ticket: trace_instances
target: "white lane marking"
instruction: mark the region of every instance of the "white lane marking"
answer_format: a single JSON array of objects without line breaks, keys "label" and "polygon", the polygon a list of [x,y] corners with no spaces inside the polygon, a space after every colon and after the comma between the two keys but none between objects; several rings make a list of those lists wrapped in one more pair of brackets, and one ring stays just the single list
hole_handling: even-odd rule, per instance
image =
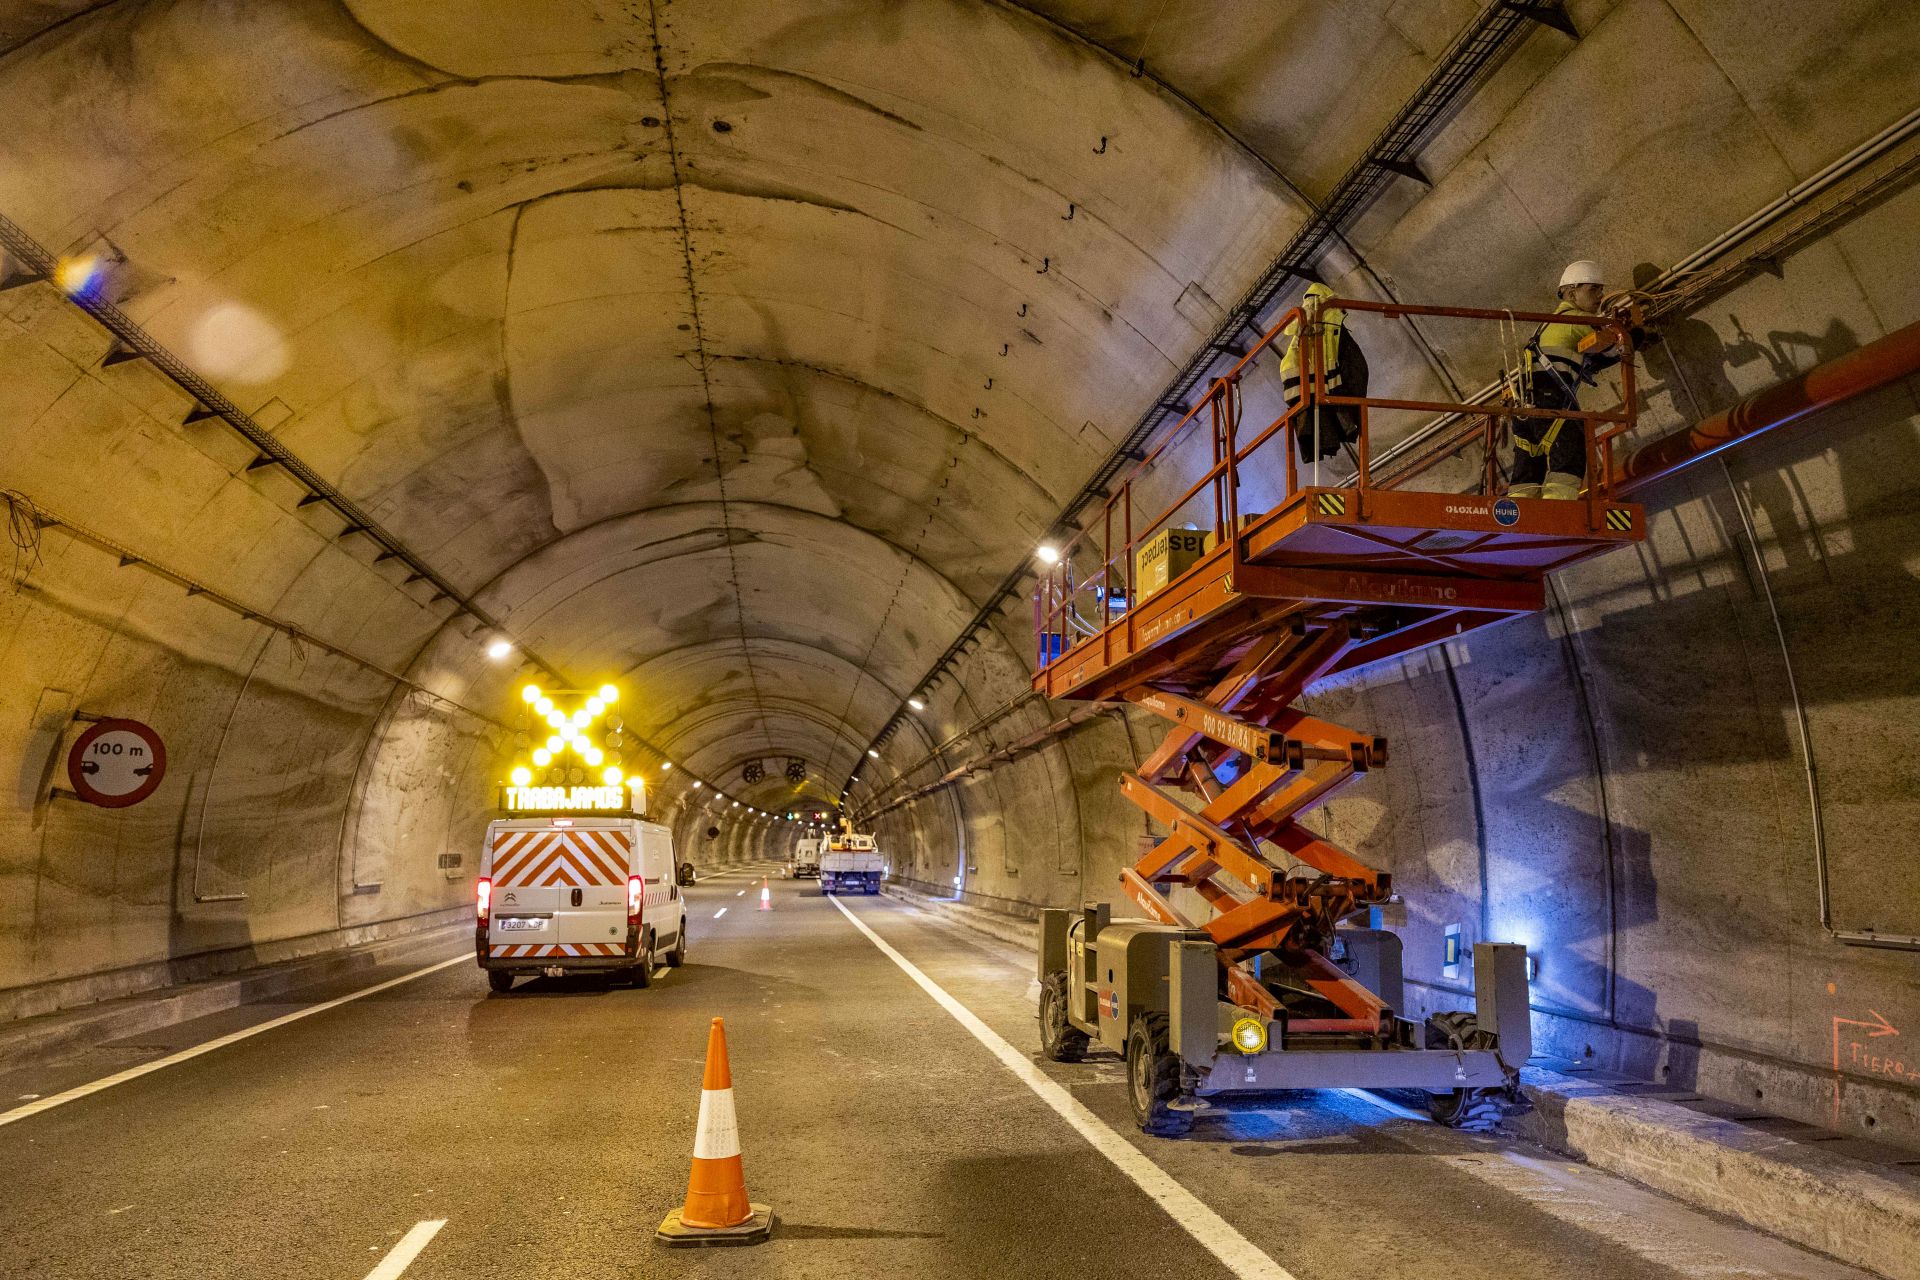
[{"label": "white lane marking", "polygon": [[1343,1088],[1339,1092],[1374,1106],[1400,1118],[1406,1119],[1428,1124],[1433,1123],[1431,1117],[1400,1105],[1361,1088]]},{"label": "white lane marking", "polygon": [[405,983],[460,962],[472,963],[472,953],[468,952],[328,1001],[301,1009],[44,1098],[0,1114],[0,1128],[29,1117],[251,1037]]},{"label": "white lane marking", "polygon": [[744,896],[746,892],[744,889],[737,892],[735,896]]},{"label": "white lane marking", "polygon": [[406,1234],[367,1276],[365,1280],[396,1280],[417,1257],[444,1226],[447,1220],[422,1220]]},{"label": "white lane marking", "polygon": [[725,907],[722,907],[715,913],[713,918],[717,919],[725,915],[729,908]]},{"label": "white lane marking", "polygon": [[1247,1239],[1217,1213],[1105,1123],[884,940],[835,896],[831,902],[884,954],[1088,1142],[1175,1220],[1190,1236],[1242,1280],[1297,1280],[1293,1275]]}]

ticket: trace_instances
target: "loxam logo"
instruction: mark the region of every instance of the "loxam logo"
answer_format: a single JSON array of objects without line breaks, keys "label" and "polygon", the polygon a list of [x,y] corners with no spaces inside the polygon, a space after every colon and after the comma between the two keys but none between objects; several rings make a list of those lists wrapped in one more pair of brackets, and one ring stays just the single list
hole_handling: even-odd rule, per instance
[{"label": "loxam logo", "polygon": [[1478,505],[1451,504],[1444,507],[1444,513],[1451,515],[1455,514],[1483,516],[1487,514],[1487,507]]}]

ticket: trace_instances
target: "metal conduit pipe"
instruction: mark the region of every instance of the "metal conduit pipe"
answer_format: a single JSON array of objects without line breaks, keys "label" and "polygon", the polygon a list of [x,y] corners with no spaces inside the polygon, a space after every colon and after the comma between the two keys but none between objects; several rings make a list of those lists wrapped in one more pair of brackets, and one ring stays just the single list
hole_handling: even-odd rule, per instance
[{"label": "metal conduit pipe", "polygon": [[1920,322],[1915,322],[1781,383],[1755,393],[1685,430],[1667,435],[1641,446],[1615,467],[1611,480],[1615,496],[1624,497],[1719,453],[1738,441],[1756,437],[1920,372]]}]

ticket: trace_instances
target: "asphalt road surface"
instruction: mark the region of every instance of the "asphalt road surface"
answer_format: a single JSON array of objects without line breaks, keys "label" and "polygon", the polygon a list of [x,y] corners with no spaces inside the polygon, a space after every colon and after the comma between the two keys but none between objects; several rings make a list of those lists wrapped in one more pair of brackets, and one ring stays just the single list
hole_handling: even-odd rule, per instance
[{"label": "asphalt road surface", "polygon": [[[590,980],[536,980],[492,996],[464,941],[442,968],[419,961],[109,1045],[55,1068],[0,1077],[0,1272],[18,1278],[319,1277],[327,1280],[622,1277],[1265,1277],[1269,1280],[1758,1277],[1834,1280],[1863,1274],[1509,1139],[1455,1134],[1362,1093],[1287,1094],[1203,1116],[1187,1139],[1147,1139],[1132,1126],[1117,1058],[1064,1066],[1038,1060],[1028,957],[886,897],[824,898],[814,883],[772,880],[772,909],[759,910],[757,869],[724,873],[690,890],[690,962],[643,991]],[[773,1240],[748,1249],[663,1250],[651,1234],[685,1192],[709,1018],[726,1018],[749,1192],[776,1210]],[[28,1115],[18,1110],[226,1036],[305,1014]]]}]

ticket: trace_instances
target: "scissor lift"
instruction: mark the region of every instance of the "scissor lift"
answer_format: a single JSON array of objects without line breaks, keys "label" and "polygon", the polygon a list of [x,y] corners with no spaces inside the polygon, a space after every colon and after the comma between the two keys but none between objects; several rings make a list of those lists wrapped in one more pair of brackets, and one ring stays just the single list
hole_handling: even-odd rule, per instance
[{"label": "scissor lift", "polygon": [[[1042,1038],[1049,1057],[1073,1061],[1092,1039],[1127,1055],[1136,1118],[1150,1133],[1182,1132],[1206,1097],[1239,1090],[1371,1086],[1427,1089],[1436,1119],[1465,1126],[1486,1120],[1485,1093],[1510,1087],[1530,1050],[1525,950],[1510,944],[1475,945],[1476,1010],[1413,1023],[1401,1017],[1399,945],[1391,933],[1342,925],[1391,896],[1391,878],[1304,827],[1300,818],[1388,758],[1385,740],[1309,715],[1295,704],[1320,679],[1542,609],[1547,573],[1644,537],[1644,512],[1607,496],[1613,439],[1632,427],[1632,359],[1622,360],[1626,409],[1613,412],[1530,411],[1520,379],[1497,401],[1477,405],[1328,395],[1316,313],[1286,314],[1123,482],[1090,532],[1065,549],[1035,595],[1040,661],[1033,687],[1050,698],[1127,701],[1170,722],[1164,740],[1120,789],[1167,834],[1120,875],[1121,887],[1147,918],[1114,922],[1109,905],[1043,913],[1040,957]],[[1577,502],[1498,497],[1498,441],[1514,417],[1559,416],[1583,424],[1594,482]],[[1292,325],[1305,333],[1302,399],[1243,445],[1238,437],[1244,376]],[[1180,511],[1205,502],[1211,488],[1213,549],[1144,601],[1135,595],[1135,551]],[[1214,465],[1164,511],[1135,528],[1133,486],[1192,426],[1211,424]],[[1352,476],[1342,485],[1303,484],[1293,442],[1327,408],[1357,410]],[[1369,413],[1386,408],[1452,415],[1421,451],[1405,449],[1375,476]],[[1271,512],[1241,516],[1242,467],[1276,445],[1286,454],[1284,500]],[[1357,313],[1446,317],[1530,325],[1567,316],[1332,300],[1323,305]],[[1629,317],[1589,317],[1630,358]],[[1401,487],[1440,468],[1456,490],[1422,493]],[[1172,894],[1190,888],[1200,901],[1183,911]],[[1098,569],[1076,576],[1096,552]]]}]

